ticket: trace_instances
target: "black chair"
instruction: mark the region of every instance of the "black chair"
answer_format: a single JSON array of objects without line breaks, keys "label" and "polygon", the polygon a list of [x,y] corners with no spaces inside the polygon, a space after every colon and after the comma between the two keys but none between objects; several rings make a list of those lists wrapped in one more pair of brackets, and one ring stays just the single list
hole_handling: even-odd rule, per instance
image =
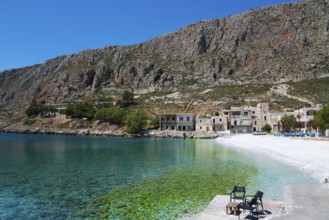
[{"label": "black chair", "polygon": [[245,199],[245,196],[246,190],[245,186],[234,186],[234,187],[231,193],[230,194],[230,202],[234,201],[235,203],[235,200],[242,200],[244,203]]},{"label": "black chair", "polygon": [[262,198],[264,194],[263,192],[259,191],[257,191],[255,195],[256,198],[257,196],[257,203],[259,206],[260,204],[262,208],[262,212],[264,210],[263,205]]},{"label": "black chair", "polygon": [[[257,206],[261,205],[262,211],[264,210],[263,205],[262,199],[264,194],[262,191],[257,191],[255,195],[254,194],[253,198],[256,198]],[[249,202],[252,200],[247,200],[247,199],[245,200]]]},{"label": "black chair", "polygon": [[258,210],[257,199],[258,198],[254,197],[249,201],[245,201],[240,203],[238,207],[240,210],[240,208],[244,210],[242,211],[245,212],[245,210],[249,210],[250,211],[250,215],[253,216],[255,212],[258,218]]}]

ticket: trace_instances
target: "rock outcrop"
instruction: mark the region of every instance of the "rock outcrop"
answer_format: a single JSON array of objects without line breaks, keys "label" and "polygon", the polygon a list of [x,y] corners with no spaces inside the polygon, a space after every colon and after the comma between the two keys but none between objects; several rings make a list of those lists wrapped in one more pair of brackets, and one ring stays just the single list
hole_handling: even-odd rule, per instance
[{"label": "rock outcrop", "polygon": [[279,5],[253,10],[237,15],[221,19],[215,19],[198,22],[185,27],[174,33],[170,33],[140,44],[124,47],[110,46],[94,50],[86,50],[76,54],[58,57],[47,61],[43,64],[23,68],[4,71],[0,73],[0,109],[4,111],[15,111],[24,110],[33,99],[55,103],[77,99],[83,96],[91,94],[98,90],[111,94],[130,87],[135,93],[184,91],[209,88],[224,85],[276,83],[316,78],[329,75],[329,0],[310,0],[308,1]]}]

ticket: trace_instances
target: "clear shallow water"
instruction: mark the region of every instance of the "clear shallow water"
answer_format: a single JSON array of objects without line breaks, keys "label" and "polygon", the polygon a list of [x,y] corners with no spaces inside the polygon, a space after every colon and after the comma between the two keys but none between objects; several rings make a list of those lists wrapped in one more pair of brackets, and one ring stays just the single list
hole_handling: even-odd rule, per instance
[{"label": "clear shallow water", "polygon": [[[240,169],[255,167],[258,173],[246,188],[250,194],[259,189],[265,192],[266,199],[283,200],[283,190],[286,185],[316,185],[317,182],[295,169],[251,153],[234,151],[220,145],[213,140],[152,139],[140,139],[89,137],[38,135],[6,134],[0,134],[0,219],[34,219],[38,218],[51,219],[58,219],[75,218],[77,213],[82,209],[93,199],[110,191],[124,187],[132,187],[146,179],[160,177],[170,171],[178,171],[182,169],[193,170],[194,167],[202,168],[200,172],[205,172],[219,165],[228,169],[232,167]],[[232,173],[232,178],[240,179],[234,173]],[[204,178],[200,173],[195,177]]]}]

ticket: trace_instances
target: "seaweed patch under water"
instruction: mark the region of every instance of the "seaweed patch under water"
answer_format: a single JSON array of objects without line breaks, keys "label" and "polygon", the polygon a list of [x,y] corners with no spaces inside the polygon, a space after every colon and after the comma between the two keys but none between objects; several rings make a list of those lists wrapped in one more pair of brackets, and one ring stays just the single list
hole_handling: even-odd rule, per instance
[{"label": "seaweed patch under water", "polygon": [[254,166],[245,162],[235,163],[233,165],[226,161],[217,160],[217,162],[197,164],[176,170],[171,170],[163,176],[156,178],[150,178],[139,184],[129,187],[121,188],[99,197],[90,202],[86,208],[78,214],[82,217],[101,219],[175,219],[189,216],[202,211],[215,196],[221,194],[226,194],[231,190],[233,185],[248,185],[255,176],[258,175],[258,169]]}]

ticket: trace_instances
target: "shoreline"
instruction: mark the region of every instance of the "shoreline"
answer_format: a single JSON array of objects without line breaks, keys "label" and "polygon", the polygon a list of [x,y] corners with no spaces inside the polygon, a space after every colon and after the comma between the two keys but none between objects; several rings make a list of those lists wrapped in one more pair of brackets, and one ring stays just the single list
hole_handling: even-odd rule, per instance
[{"label": "shoreline", "polygon": [[240,135],[233,135],[229,137],[217,138],[217,142],[231,148],[236,148],[264,155],[278,161],[297,168],[316,180],[320,182],[323,187],[329,187],[329,142],[320,140],[282,137],[278,137],[270,135],[255,136],[251,134],[242,134]]},{"label": "shoreline", "polygon": [[57,135],[82,136],[91,136],[114,137],[139,138],[168,138],[191,139],[215,139],[219,137],[226,136],[228,133],[210,133],[190,131],[168,131],[150,130],[146,130],[140,133],[134,134],[130,134],[126,133],[121,130],[110,130],[104,131],[89,129],[74,129],[76,130],[68,129],[56,129],[34,128],[23,127],[19,128],[1,128],[0,133],[23,134],[34,134]]}]

